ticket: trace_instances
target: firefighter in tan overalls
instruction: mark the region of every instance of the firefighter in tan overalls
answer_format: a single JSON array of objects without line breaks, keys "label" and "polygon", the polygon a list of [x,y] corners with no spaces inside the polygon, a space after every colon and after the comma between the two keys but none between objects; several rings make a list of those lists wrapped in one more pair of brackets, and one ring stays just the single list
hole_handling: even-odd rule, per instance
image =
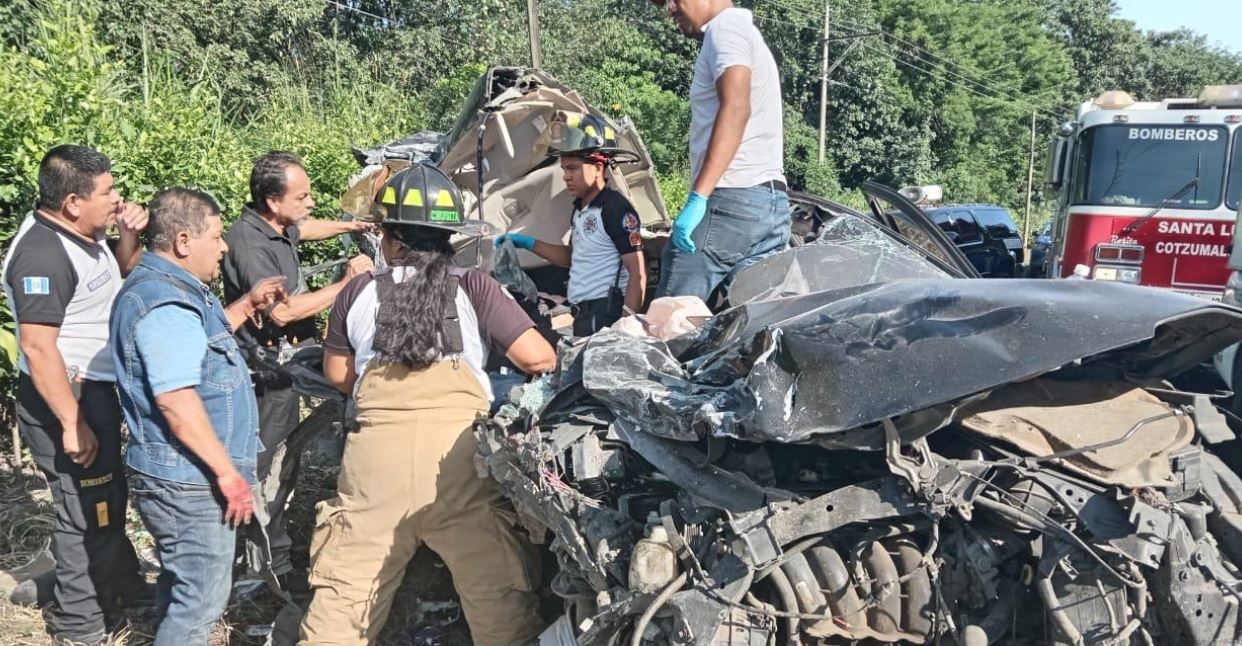
[{"label": "firefighter in tan overalls", "polygon": [[537,638],[542,625],[538,610],[538,564],[533,550],[504,512],[508,504],[491,480],[477,477],[473,462],[477,445],[470,425],[489,410],[490,386],[483,368],[490,352],[499,352],[528,374],[553,370],[556,355],[521,308],[488,273],[454,266],[450,235],[483,235],[485,224],[465,220],[460,193],[438,168],[420,163],[393,175],[376,197],[385,210],[381,250],[389,268],[357,277],[343,289],[332,308],[325,348],[324,373],[330,381],[356,399],[359,429],[347,437],[336,498],[321,503],[311,548],[310,583],[315,593],[300,631],[301,644],[366,644],[374,642],[383,626],[407,564],[424,543],[442,557],[450,571],[476,646],[523,644]]}]

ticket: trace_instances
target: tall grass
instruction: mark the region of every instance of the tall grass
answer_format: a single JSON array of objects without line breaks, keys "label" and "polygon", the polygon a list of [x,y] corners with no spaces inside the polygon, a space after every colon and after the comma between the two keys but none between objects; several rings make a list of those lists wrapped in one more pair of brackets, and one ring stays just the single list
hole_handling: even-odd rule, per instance
[{"label": "tall grass", "polygon": [[[404,88],[401,78],[380,78],[363,63],[342,59],[326,84],[312,88],[294,68],[277,80],[257,111],[244,120],[229,111],[209,74],[178,75],[179,67],[145,37],[141,52],[119,52],[104,43],[95,27],[99,13],[98,0],[40,0],[35,7],[36,23],[18,46],[0,50],[0,243],[8,240],[33,202],[38,161],[49,148],[62,142],[90,145],[112,157],[118,186],[126,199],[144,202],[163,186],[188,185],[207,190],[221,202],[231,222],[247,199],[247,181],[252,159],[271,149],[293,150],[304,158],[323,217],[333,217],[337,199],[356,166],[349,149],[352,144],[371,145],[396,138],[422,126],[427,116],[420,97]],[[11,394],[14,348],[10,334],[12,318],[6,303],[0,316],[0,393]],[[11,405],[12,397],[3,397],[0,406]],[[136,64],[125,56],[142,56]]]}]

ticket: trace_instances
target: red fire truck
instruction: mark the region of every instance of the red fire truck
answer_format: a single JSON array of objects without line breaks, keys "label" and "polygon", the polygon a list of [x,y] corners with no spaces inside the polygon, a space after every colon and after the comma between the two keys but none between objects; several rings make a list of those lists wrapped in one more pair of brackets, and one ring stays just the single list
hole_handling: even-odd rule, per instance
[{"label": "red fire truck", "polygon": [[1123,91],[1109,91],[1082,105],[1075,120],[1065,125],[1050,149],[1047,183],[1059,193],[1051,246],[1046,258],[1047,277],[1078,277],[1125,282],[1175,290],[1218,299],[1230,274],[1227,266],[1242,188],[1242,86],[1208,86],[1197,99],[1168,99],[1157,102],[1137,102]]}]

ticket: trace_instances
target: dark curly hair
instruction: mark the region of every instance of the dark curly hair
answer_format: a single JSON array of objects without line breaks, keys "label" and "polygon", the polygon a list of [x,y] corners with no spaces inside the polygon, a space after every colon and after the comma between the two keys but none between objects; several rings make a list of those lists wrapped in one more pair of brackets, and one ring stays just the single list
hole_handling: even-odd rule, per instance
[{"label": "dark curly hair", "polygon": [[268,212],[267,198],[281,199],[287,191],[286,170],[293,166],[304,168],[304,165],[299,157],[293,153],[284,151],[269,151],[255,160],[249,177],[250,207],[260,213]]},{"label": "dark curly hair", "polygon": [[395,224],[386,224],[382,227],[384,236],[394,238],[403,248],[403,255],[389,263],[412,268],[414,275],[395,285],[392,303],[381,304],[382,315],[378,318],[374,347],[378,361],[403,364],[412,370],[424,370],[444,357],[447,344],[444,333],[445,314],[456,295],[456,289],[448,279],[455,252],[449,241],[452,232],[426,227]]}]

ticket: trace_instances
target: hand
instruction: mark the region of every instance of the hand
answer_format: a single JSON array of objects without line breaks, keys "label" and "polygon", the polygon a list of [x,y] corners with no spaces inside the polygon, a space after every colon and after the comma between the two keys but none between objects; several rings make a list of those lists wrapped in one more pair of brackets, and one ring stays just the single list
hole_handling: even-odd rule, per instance
[{"label": "hand", "polygon": [[226,503],[224,519],[226,523],[236,526],[248,523],[253,516],[254,506],[253,494],[249,485],[238,472],[233,471],[217,478],[216,483]]},{"label": "hand", "polygon": [[366,233],[375,231],[377,226],[376,223],[359,220],[353,220],[342,223],[345,225],[347,233]]},{"label": "hand", "polygon": [[95,435],[80,415],[72,427],[65,425],[62,438],[65,453],[74,463],[84,467],[89,467],[95,460],[98,454],[98,443]]},{"label": "hand", "polygon": [[375,266],[372,260],[368,256],[360,254],[350,259],[346,266],[345,275],[345,280],[351,280],[355,277],[374,270]]},{"label": "hand", "polygon": [[691,254],[696,253],[697,248],[690,236],[702,221],[706,213],[707,203],[707,198],[697,192],[691,192],[686,203],[674,221],[672,233],[672,241],[676,249],[682,252]]},{"label": "hand", "polygon": [[529,251],[533,251],[536,243],[536,239],[529,235],[518,233],[506,233],[497,237],[494,242],[495,246],[499,247],[506,241],[510,242],[517,248]]},{"label": "hand", "polygon": [[119,231],[122,235],[125,235],[137,237],[147,227],[149,220],[149,216],[145,208],[138,204],[133,202],[124,202],[119,208],[116,220]]},{"label": "hand", "polygon": [[247,303],[254,310],[265,310],[276,304],[284,301],[288,297],[285,290],[286,276],[281,276],[263,278],[255,284],[247,295]]}]

